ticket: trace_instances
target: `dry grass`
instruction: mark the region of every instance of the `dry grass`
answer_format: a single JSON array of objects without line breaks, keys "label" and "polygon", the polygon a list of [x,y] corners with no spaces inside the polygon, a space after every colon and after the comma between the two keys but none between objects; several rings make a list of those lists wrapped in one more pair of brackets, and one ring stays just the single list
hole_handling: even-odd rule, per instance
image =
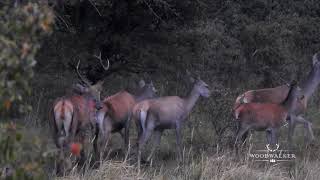
[{"label": "dry grass", "polygon": [[[174,160],[161,160],[158,156],[152,166],[147,165],[139,172],[135,165],[131,165],[128,161],[118,161],[112,160],[106,161],[97,169],[89,169],[82,174],[75,170],[70,173],[70,175],[64,177],[58,178],[62,180],[75,179],[80,180],[91,179],[95,180],[110,179],[157,179],[161,180],[168,179],[180,180],[185,179],[192,179],[235,180],[274,179],[299,179],[315,180],[320,178],[320,161],[315,152],[319,152],[318,148],[303,152],[303,153],[307,155],[300,155],[302,152],[298,152],[297,161],[281,163],[263,163],[254,161],[246,156],[246,152],[242,152],[240,156],[235,156],[235,153],[231,151],[226,152],[226,151],[211,155],[203,153],[200,155],[192,152],[185,155],[185,161],[184,165],[180,165]],[[165,152],[161,152],[157,154],[162,157]],[[311,150],[313,155],[310,154]]]}]

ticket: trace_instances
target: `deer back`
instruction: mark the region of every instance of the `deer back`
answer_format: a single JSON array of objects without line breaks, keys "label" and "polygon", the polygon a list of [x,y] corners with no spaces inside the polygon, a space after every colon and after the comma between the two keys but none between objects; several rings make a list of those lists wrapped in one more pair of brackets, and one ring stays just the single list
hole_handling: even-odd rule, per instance
[{"label": "deer back", "polygon": [[135,103],[135,99],[134,98],[131,94],[126,91],[121,91],[109,97],[105,98],[105,99],[103,102],[106,107],[108,112],[107,112],[110,117],[114,120],[122,120],[128,117],[128,115],[131,111]]},{"label": "deer back", "polygon": [[170,121],[180,119],[186,115],[188,114],[187,109],[186,102],[181,98],[177,96],[168,96],[166,97],[161,97],[156,99],[146,100],[150,102],[148,102],[149,108],[148,113],[152,114],[161,119]]},{"label": "deer back", "polygon": [[249,90],[237,97],[234,107],[236,107],[240,104],[245,103],[256,102],[263,103],[265,102],[278,104],[284,101],[287,96],[289,91],[289,87],[286,85],[281,85],[283,86],[278,86],[274,88],[269,88],[254,90]]}]

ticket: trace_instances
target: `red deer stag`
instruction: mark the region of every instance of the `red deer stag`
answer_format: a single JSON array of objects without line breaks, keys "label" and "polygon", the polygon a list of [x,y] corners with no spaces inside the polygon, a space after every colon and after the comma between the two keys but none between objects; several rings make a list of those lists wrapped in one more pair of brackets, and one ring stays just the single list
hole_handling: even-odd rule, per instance
[{"label": "red deer stag", "polygon": [[[129,139],[129,128],[132,111],[133,106],[138,102],[143,100],[152,98],[156,97],[156,90],[152,82],[146,84],[142,79],[139,83],[139,88],[134,95],[124,90],[121,91],[109,97],[106,97],[103,101],[103,108],[97,112],[97,121],[100,128],[97,128],[96,137],[94,143],[95,149],[98,150],[96,153],[102,155],[106,147],[112,133],[119,132],[124,139],[125,148],[127,148]],[[124,129],[124,135],[121,133],[122,129]]]},{"label": "red deer stag", "polygon": [[262,131],[266,131],[268,144],[276,145],[277,141],[277,132],[280,127],[285,124],[289,117],[289,115],[294,109],[299,99],[300,91],[295,81],[290,84],[288,95],[284,101],[280,104],[268,103],[249,103],[241,104],[235,111],[236,121],[238,124],[238,129],[235,144],[237,144],[238,139],[244,137],[242,136],[251,130]]},{"label": "red deer stag", "polygon": [[[79,70],[80,60],[76,67],[76,72],[79,78],[85,85],[77,84],[74,88],[75,93],[56,99],[53,104],[52,111],[50,115],[50,122],[53,129],[53,135],[54,141],[57,147],[60,151],[60,161],[64,161],[64,149],[67,148],[71,149],[74,148],[74,143],[77,142],[77,144],[83,144],[85,136],[82,131],[89,126],[95,128],[96,122],[96,109],[101,109],[102,105],[100,97],[100,93],[102,89],[103,81],[99,81],[93,85],[85,78],[80,74]],[[84,152],[82,147],[81,152],[80,162],[84,160]],[[107,67],[103,66],[104,70],[108,70],[109,66],[109,61]],[[60,170],[58,166],[58,168],[58,173]],[[103,65],[101,61],[99,62]]]},{"label": "red deer stag", "polygon": [[182,159],[181,134],[181,129],[183,124],[200,96],[208,98],[210,95],[209,86],[203,81],[199,78],[196,80],[190,77],[193,84],[194,82],[193,88],[187,97],[183,98],[176,96],[171,96],[156,98],[157,99],[146,100],[139,103],[134,107],[133,117],[137,127],[138,131],[138,166],[140,170],[141,156],[141,152],[144,146],[153,132],[155,132],[155,144],[150,155],[148,159],[152,159],[151,158],[157,146],[159,146],[162,134],[165,129],[175,129],[176,133],[176,139],[179,157],[180,162]]},{"label": "red deer stag", "polygon": [[[303,124],[308,133],[309,140],[314,140],[314,137],[312,129],[312,123],[306,120],[302,115],[306,110],[308,101],[318,86],[320,82],[320,64],[319,60],[320,56],[318,52],[312,57],[313,65],[312,69],[304,81],[300,82],[299,87],[301,87],[302,94],[302,98],[294,105],[293,110],[290,114],[289,128],[288,139],[289,144],[291,144],[292,139],[296,123]],[[278,104],[284,101],[288,94],[289,90],[288,85],[281,85],[283,86],[278,86],[274,88],[261,89],[255,90],[250,90],[244,93],[237,97],[233,110],[237,109],[241,103],[247,103],[253,102],[268,103],[273,103]]]}]

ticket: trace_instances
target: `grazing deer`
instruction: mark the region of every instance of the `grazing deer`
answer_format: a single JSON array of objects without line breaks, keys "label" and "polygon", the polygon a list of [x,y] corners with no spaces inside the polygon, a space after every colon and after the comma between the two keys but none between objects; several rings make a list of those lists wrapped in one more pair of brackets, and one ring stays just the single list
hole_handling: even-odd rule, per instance
[{"label": "grazing deer", "polygon": [[238,124],[238,129],[235,144],[237,144],[238,139],[243,137],[245,134],[251,130],[262,131],[266,131],[268,144],[272,144],[273,145],[277,144],[277,132],[280,127],[285,124],[287,119],[289,118],[289,114],[293,111],[299,99],[300,91],[295,81],[291,83],[289,90],[288,95],[284,101],[280,104],[268,103],[247,103],[239,105],[235,111],[236,121]]},{"label": "grazing deer", "polygon": [[[308,101],[318,86],[320,82],[320,61],[319,63],[320,54],[316,53],[313,57],[313,65],[312,69],[304,81],[300,82],[299,87],[301,87],[302,95],[304,98],[299,99],[297,103],[294,105],[293,110],[290,114],[289,128],[288,139],[289,144],[291,144],[292,139],[296,123],[303,124],[308,133],[309,140],[314,140],[314,137],[312,129],[312,123],[305,119],[302,115],[306,110]],[[253,102],[262,103],[273,103],[278,104],[284,101],[288,94],[289,90],[288,85],[283,85],[273,88],[262,89],[254,90],[250,90],[244,93],[237,97],[233,110],[243,103],[249,103]]]},{"label": "grazing deer", "polygon": [[133,114],[133,118],[136,123],[138,131],[138,166],[140,170],[141,152],[144,146],[153,132],[154,130],[156,144],[152,150],[149,159],[151,158],[157,146],[159,146],[162,134],[165,129],[175,129],[176,133],[176,139],[179,157],[179,160],[182,160],[181,133],[182,125],[191,111],[199,97],[202,96],[207,98],[210,96],[210,92],[206,83],[199,78],[196,80],[190,77],[190,81],[194,83],[193,88],[187,97],[183,98],[176,96],[172,96],[162,97],[154,99],[142,101],[135,106]]},{"label": "grazing deer", "polygon": [[[97,120],[99,127],[96,132],[96,136],[101,138],[95,138],[94,144],[96,151],[97,155],[101,152],[100,156],[102,155],[106,147],[112,133],[119,132],[124,139],[125,148],[127,148],[129,139],[129,128],[132,111],[132,109],[136,103],[146,99],[148,99],[156,97],[156,90],[152,82],[146,84],[142,79],[139,83],[139,87],[135,95],[123,90],[111,96],[107,97],[103,101],[103,108],[97,112]],[[125,132],[123,136],[122,132],[122,128]]]},{"label": "grazing deer", "polygon": [[[94,128],[96,124],[95,122],[96,109],[101,109],[102,105],[100,97],[100,93],[102,89],[103,81],[99,81],[93,85],[85,78],[79,73],[79,68],[80,60],[76,67],[76,72],[79,78],[85,85],[77,84],[74,88],[74,93],[70,95],[59,98],[54,101],[53,106],[51,110],[50,119],[51,125],[53,129],[53,135],[54,141],[57,147],[60,151],[60,161],[64,162],[63,161],[64,157],[64,152],[63,152],[65,148],[71,148],[72,144],[77,141],[83,146],[84,140],[86,138],[83,131],[90,126]],[[80,161],[84,161],[84,152],[82,147]],[[104,67],[107,71],[109,67],[109,62],[108,67]],[[60,171],[59,167],[57,171]]]}]

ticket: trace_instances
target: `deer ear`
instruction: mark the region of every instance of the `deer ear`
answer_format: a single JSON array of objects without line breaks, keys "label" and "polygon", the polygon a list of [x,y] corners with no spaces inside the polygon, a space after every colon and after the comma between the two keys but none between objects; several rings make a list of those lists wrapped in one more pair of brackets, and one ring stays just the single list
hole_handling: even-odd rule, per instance
[{"label": "deer ear", "polygon": [[138,84],[139,84],[139,87],[142,88],[145,86],[145,81],[141,79]]},{"label": "deer ear", "polygon": [[104,81],[103,80],[99,80],[94,86],[94,88],[95,88],[100,91],[102,90]]},{"label": "deer ear", "polygon": [[196,82],[194,81],[196,80],[192,77],[191,73],[187,70],[186,69],[186,73],[188,80],[192,83]]},{"label": "deer ear", "polygon": [[316,54],[314,54],[312,59],[313,63],[314,66],[318,61],[318,56],[319,56],[317,52]]},{"label": "deer ear", "polygon": [[81,93],[85,93],[89,92],[89,88],[82,85],[83,84],[78,83],[73,87],[75,91]]}]

